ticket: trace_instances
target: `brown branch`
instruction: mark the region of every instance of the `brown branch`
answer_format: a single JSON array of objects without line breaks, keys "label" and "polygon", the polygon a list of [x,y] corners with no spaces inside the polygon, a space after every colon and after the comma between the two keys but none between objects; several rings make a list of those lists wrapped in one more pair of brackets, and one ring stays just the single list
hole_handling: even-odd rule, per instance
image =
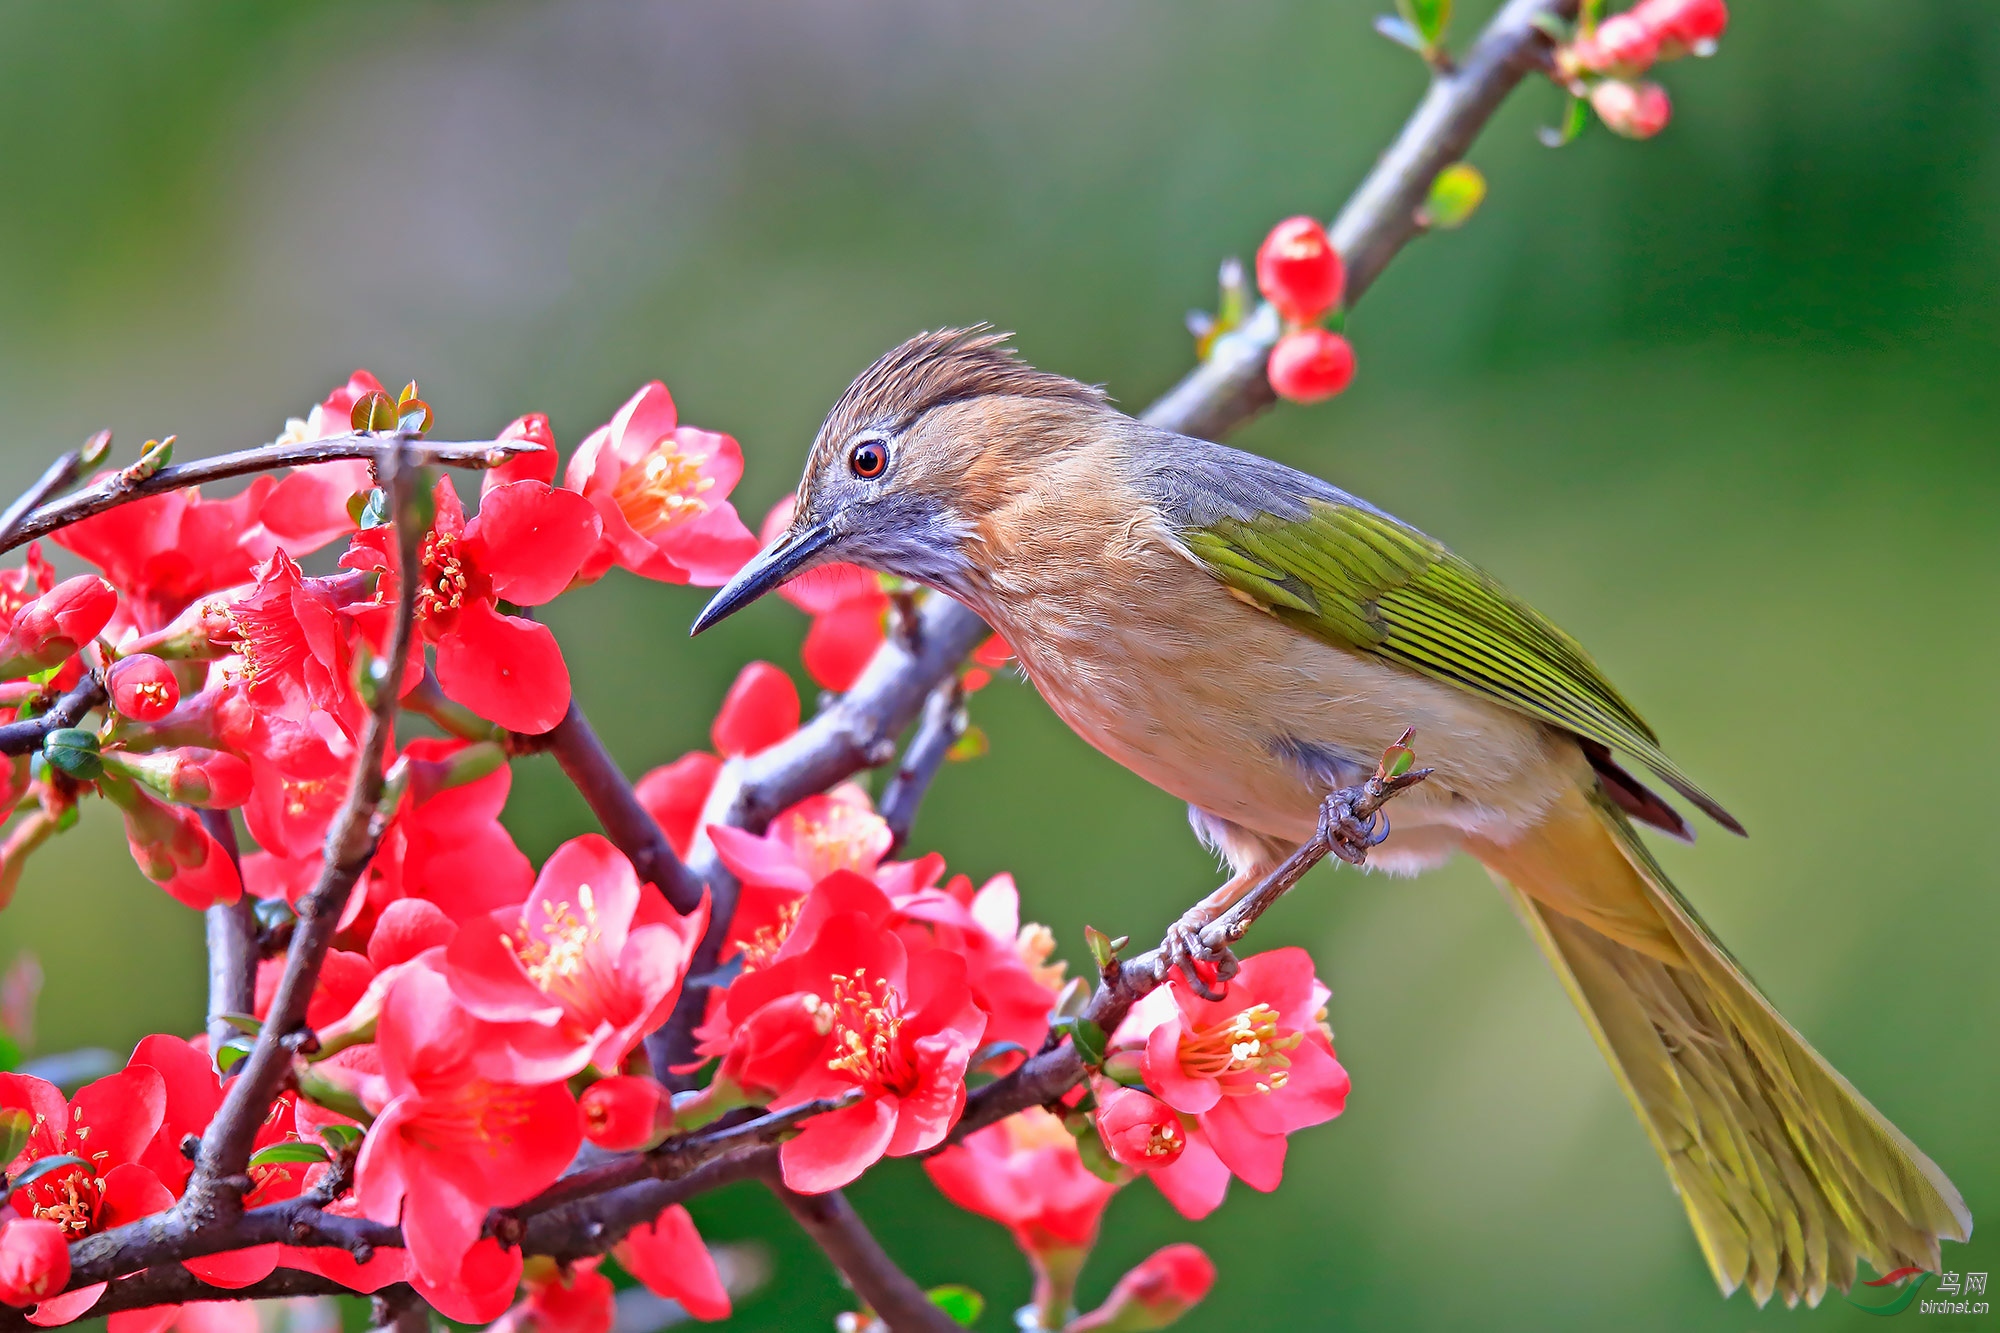
[{"label": "brown branch", "polygon": [[385,433],[343,436],[295,444],[274,444],[161,468],[147,475],[135,476],[131,469],[114,473],[60,501],[41,505],[19,522],[16,530],[0,541],[0,552],[139,498],[204,483],[283,468],[350,459],[372,459],[379,471],[398,455],[406,456],[410,467],[436,465],[485,469],[541,447],[525,440],[438,442]]},{"label": "brown branch", "polygon": [[[321,1275],[283,1267],[258,1282],[240,1288],[222,1288],[203,1282],[178,1263],[156,1266],[113,1281],[85,1317],[98,1319],[108,1314],[163,1305],[203,1301],[255,1300],[303,1296],[354,1296],[353,1290]],[[34,1333],[36,1326],[27,1321],[26,1311],[0,1307],[0,1333]],[[415,1293],[404,1283],[385,1288],[382,1295],[394,1293],[416,1300]]]},{"label": "brown branch", "polygon": [[259,1125],[288,1075],[294,1054],[310,1036],[303,1019],[324,958],[351,890],[370,861],[382,832],[379,805],[383,787],[383,760],[397,707],[397,681],[413,640],[419,545],[424,531],[413,504],[416,451],[400,436],[378,461],[378,476],[390,495],[399,544],[399,597],[387,656],[372,664],[382,678],[374,682],[375,699],[360,740],[347,792],[327,835],[324,865],[317,883],[300,902],[286,965],[257,1043],[232,1081],[223,1104],[203,1136],[200,1153],[181,1202],[171,1214],[175,1224],[199,1230],[227,1224],[241,1214],[242,1179]]},{"label": "brown branch", "polygon": [[108,452],[111,441],[111,431],[101,430],[89,438],[84,445],[59,456],[36,481],[0,514],[0,550],[11,549],[17,535],[29,515],[74,482],[85,469],[96,465]]},{"label": "brown branch", "polygon": [[635,792],[573,698],[564,719],[551,731],[524,741],[551,753],[594,812],[610,841],[629,857],[640,880],[656,885],[674,909],[684,915],[693,912],[701,900],[704,882],[677,855],[658,824],[637,800]]},{"label": "brown branch", "polygon": [[105,703],[106,695],[102,682],[95,673],[88,673],[45,713],[37,717],[0,725],[0,754],[12,755],[31,754],[41,749],[49,732],[77,726],[88,712]]},{"label": "brown branch", "polygon": [[927,700],[921,722],[904,751],[902,760],[877,806],[892,835],[890,855],[904,847],[913,828],[919,806],[936,775],[967,728],[964,690],[954,677],[933,690]]},{"label": "brown branch", "polygon": [[828,1256],[852,1288],[893,1333],[955,1333],[960,1326],[928,1298],[922,1288],[893,1262],[839,1190],[810,1195],[789,1190],[773,1173],[766,1183],[803,1229]]},{"label": "brown branch", "polygon": [[[246,891],[233,903],[212,905],[204,911],[208,957],[208,999],[206,1024],[212,1052],[239,1033],[222,1015],[252,1013],[255,1000],[255,975],[258,962],[258,927],[251,896]],[[233,822],[225,810],[202,810],[199,817],[205,830],[215,839],[240,872],[240,854]]]}]

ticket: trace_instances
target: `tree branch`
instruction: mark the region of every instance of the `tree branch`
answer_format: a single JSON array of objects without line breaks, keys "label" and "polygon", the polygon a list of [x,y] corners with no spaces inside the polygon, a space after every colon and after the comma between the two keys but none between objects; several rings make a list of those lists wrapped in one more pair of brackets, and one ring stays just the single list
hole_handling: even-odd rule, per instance
[{"label": "tree branch", "polygon": [[959,1326],[888,1256],[839,1190],[810,1195],[790,1191],[775,1174],[766,1179],[769,1187],[807,1233],[828,1256],[855,1291],[893,1333],[955,1333]]},{"label": "tree branch", "polygon": [[[178,1263],[158,1266],[111,1281],[105,1294],[94,1304],[87,1317],[96,1318],[122,1311],[186,1302],[256,1300],[299,1296],[354,1295],[353,1290],[321,1275],[282,1267],[263,1280],[240,1288],[220,1288],[202,1281]],[[28,1322],[25,1310],[0,1307],[0,1333],[34,1333],[36,1326]],[[415,1293],[405,1284],[395,1284],[378,1294],[400,1293],[416,1300]]]},{"label": "tree branch", "polygon": [[525,740],[549,751],[589,805],[609,838],[631,861],[640,880],[656,885],[676,911],[686,916],[697,908],[703,892],[703,882],[677,855],[658,824],[637,800],[635,791],[588,722],[574,698],[562,720],[552,731]]},{"label": "tree branch", "polygon": [[893,834],[889,855],[901,849],[911,833],[921,801],[954,746],[967,729],[963,690],[954,676],[933,690],[927,699],[922,720],[905,749],[903,759],[878,804],[878,812]]},{"label": "tree branch", "polygon": [[[251,897],[246,891],[233,903],[212,905],[204,911],[208,957],[208,999],[206,1024],[212,1052],[239,1033],[222,1015],[252,1013],[255,1001],[255,977],[258,960],[258,927]],[[240,871],[240,854],[233,822],[225,810],[201,810],[200,823]]]},{"label": "tree branch", "polygon": [[30,754],[40,750],[49,732],[77,726],[86,714],[106,701],[105,688],[95,672],[88,673],[45,713],[37,717],[0,725],[0,754],[13,755]]},{"label": "tree branch", "polygon": [[84,445],[59,456],[36,481],[0,514],[0,550],[10,549],[22,525],[31,513],[74,482],[86,468],[96,465],[108,453],[112,433],[102,429],[89,438]]},{"label": "tree branch", "polygon": [[40,505],[0,541],[1,552],[136,499],[199,484],[282,468],[351,459],[368,459],[380,469],[401,452],[412,468],[433,465],[486,469],[542,447],[524,439],[453,443],[424,440],[397,434],[380,433],[343,436],[295,444],[274,444],[161,468],[146,475],[134,475],[133,468],[116,472],[60,501]]}]

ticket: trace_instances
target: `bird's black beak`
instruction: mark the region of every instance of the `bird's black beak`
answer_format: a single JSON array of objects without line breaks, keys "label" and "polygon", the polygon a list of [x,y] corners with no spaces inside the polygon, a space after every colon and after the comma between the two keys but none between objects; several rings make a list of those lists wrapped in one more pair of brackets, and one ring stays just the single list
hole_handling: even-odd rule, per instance
[{"label": "bird's black beak", "polygon": [[828,525],[817,524],[801,529],[791,529],[751,559],[714,597],[693,622],[690,633],[696,635],[756,600],[804,569],[834,538]]}]

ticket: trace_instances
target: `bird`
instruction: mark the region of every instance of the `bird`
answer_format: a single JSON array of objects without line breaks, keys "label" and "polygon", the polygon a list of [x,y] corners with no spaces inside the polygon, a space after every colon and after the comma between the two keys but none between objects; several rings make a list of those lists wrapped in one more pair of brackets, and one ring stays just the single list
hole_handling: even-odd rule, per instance
[{"label": "bird", "polygon": [[1664,1163],[1720,1290],[1816,1305],[1829,1286],[1847,1291],[1863,1259],[1879,1273],[1940,1268],[1940,1239],[1968,1240],[1973,1218],[1953,1183],[1784,1020],[1658,865],[1634,825],[1690,840],[1691,825],[1635,768],[1737,834],[1743,827],[1663,752],[1657,736],[1576,641],[1441,542],[1332,484],[1260,456],[1146,424],[1119,411],[1100,388],[1032,366],[989,326],[923,332],[880,356],[839,396],[813,441],[789,525],[714,596],[692,627],[696,634],[797,575],[836,561],[922,583],[970,607],[1004,638],[1047,703],[1086,743],[1188,805],[1194,832],[1229,864],[1231,879],[1175,923],[1181,962],[1200,950],[1197,931],[1318,831],[1329,797],[1365,779],[1387,740],[1414,726],[1432,775],[1396,800],[1394,834],[1366,856],[1371,869],[1407,876],[1466,852],[1489,870],[1572,999]]}]

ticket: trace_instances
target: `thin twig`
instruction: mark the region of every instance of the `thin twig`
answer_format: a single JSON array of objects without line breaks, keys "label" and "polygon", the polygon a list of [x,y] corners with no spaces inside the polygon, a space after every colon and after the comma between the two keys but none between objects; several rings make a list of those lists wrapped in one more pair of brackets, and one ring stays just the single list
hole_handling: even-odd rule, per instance
[{"label": "thin twig", "polygon": [[955,1333],[960,1326],[927,1296],[921,1287],[893,1262],[839,1190],[809,1195],[789,1190],[775,1174],[766,1178],[770,1189],[829,1258],[858,1295],[893,1333]]},{"label": "thin twig", "polygon": [[932,691],[927,700],[922,720],[903,753],[902,760],[878,804],[878,811],[892,834],[891,854],[901,849],[910,837],[919,807],[934,778],[967,728],[963,689],[955,676]]},{"label": "thin twig", "polygon": [[230,1222],[241,1211],[242,1178],[258,1128],[283,1083],[301,1038],[310,1039],[303,1020],[325,956],[351,890],[371,859],[382,831],[377,814],[383,786],[383,760],[397,706],[397,680],[413,639],[421,527],[412,502],[415,469],[412,449],[401,438],[379,463],[381,481],[390,494],[399,543],[399,597],[387,656],[375,664],[382,676],[360,741],[347,793],[327,835],[324,864],[317,883],[301,901],[285,967],[262,1030],[203,1138],[200,1154],[176,1214],[196,1230]]},{"label": "thin twig", "polygon": [[631,861],[640,880],[656,885],[674,909],[684,915],[694,911],[702,898],[703,882],[677,855],[658,824],[636,798],[635,791],[587,720],[574,698],[561,722],[551,732],[525,740],[549,751],[589,805],[610,839]]},{"label": "thin twig", "polygon": [[[233,903],[211,905],[205,912],[206,941],[208,954],[208,1000],[206,1022],[211,1051],[216,1051],[239,1032],[223,1015],[252,1013],[255,1000],[255,976],[258,960],[258,926],[251,897],[246,891]],[[225,810],[202,810],[199,817],[205,830],[215,839],[240,872],[240,854],[233,821]]]},{"label": "thin twig", "polygon": [[88,712],[105,703],[106,695],[102,682],[95,673],[88,673],[43,714],[37,717],[0,725],[0,754],[13,755],[30,754],[41,749],[45,739],[50,732],[77,726]]},{"label": "thin twig", "polygon": [[35,508],[0,545],[0,552],[133,500],[186,487],[261,472],[339,460],[368,459],[381,466],[399,450],[407,455],[411,468],[433,465],[486,469],[542,447],[523,440],[440,442],[389,434],[361,434],[294,444],[275,444],[165,467],[136,481],[126,472],[116,472],[64,499]]},{"label": "thin twig", "polygon": [[83,446],[66,452],[49,465],[41,477],[0,514],[0,550],[11,549],[17,535],[28,516],[54,496],[74,483],[84,470],[102,459],[109,450],[111,431],[101,430],[89,438]]}]

